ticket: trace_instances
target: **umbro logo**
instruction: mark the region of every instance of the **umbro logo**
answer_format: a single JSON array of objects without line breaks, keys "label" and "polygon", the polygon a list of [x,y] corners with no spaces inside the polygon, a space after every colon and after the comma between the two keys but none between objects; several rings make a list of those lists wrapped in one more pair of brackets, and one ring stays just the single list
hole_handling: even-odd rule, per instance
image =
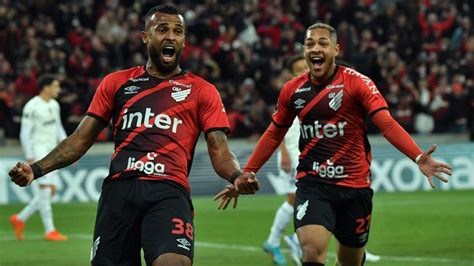
[{"label": "umbro logo", "polygon": [[177,102],[180,102],[186,99],[189,94],[190,94],[191,90],[191,89],[182,90],[182,89],[178,87],[174,87],[171,89],[175,92],[171,93],[171,97]]},{"label": "umbro logo", "polygon": [[190,249],[191,243],[185,238],[179,238],[181,239],[176,239],[179,244],[177,246],[187,250],[189,251]]},{"label": "umbro logo", "polygon": [[359,242],[361,243],[365,243],[367,241],[368,237],[368,233],[363,233],[363,234],[359,236]]},{"label": "umbro logo", "polygon": [[136,94],[141,88],[137,86],[132,86],[134,85],[124,88],[125,91],[124,94]]},{"label": "umbro logo", "polygon": [[296,104],[295,109],[300,109],[305,107],[303,105],[306,101],[302,99],[298,99],[294,102],[295,106]]}]

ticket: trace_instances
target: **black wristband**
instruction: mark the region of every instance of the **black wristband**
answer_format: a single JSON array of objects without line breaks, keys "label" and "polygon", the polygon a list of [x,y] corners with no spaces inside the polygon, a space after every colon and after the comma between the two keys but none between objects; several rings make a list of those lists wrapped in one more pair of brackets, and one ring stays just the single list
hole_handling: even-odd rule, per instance
[{"label": "black wristband", "polygon": [[34,179],[36,179],[42,176],[42,171],[40,167],[35,163],[31,165],[30,166],[32,170],[33,176],[34,174]]},{"label": "black wristband", "polygon": [[244,173],[240,170],[238,170],[232,174],[228,181],[232,184],[234,184],[234,182],[238,176],[242,175]]}]

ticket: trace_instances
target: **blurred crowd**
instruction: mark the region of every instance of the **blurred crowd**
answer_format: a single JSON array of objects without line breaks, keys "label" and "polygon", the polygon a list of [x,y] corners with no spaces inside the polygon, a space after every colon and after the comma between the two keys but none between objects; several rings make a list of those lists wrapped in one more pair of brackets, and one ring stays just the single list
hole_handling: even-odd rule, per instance
[{"label": "blurred crowd", "polygon": [[[150,7],[163,2],[172,2],[184,14],[187,28],[187,39],[181,65],[185,70],[197,73],[214,84],[222,95],[233,130],[231,137],[255,137],[262,133],[269,123],[281,85],[291,77],[284,63],[293,55],[301,53],[305,28],[320,20],[336,27],[341,50],[339,58],[362,73],[372,78],[386,99],[393,115],[406,130],[417,133],[474,131],[474,54],[473,1],[463,0],[246,0],[239,1],[223,0],[155,1],[113,0],[96,1],[90,0],[32,0],[28,1],[0,0],[0,124],[7,137],[17,137],[22,107],[27,100],[38,93],[37,78],[43,73],[57,73],[61,78],[63,91],[59,100],[62,108],[62,118],[68,134],[73,131],[87,109],[98,83],[106,74],[116,70],[144,64],[147,57],[139,35],[143,27],[142,17]],[[105,130],[99,139],[104,140],[110,139],[110,133]],[[377,132],[373,127],[368,132]]]}]

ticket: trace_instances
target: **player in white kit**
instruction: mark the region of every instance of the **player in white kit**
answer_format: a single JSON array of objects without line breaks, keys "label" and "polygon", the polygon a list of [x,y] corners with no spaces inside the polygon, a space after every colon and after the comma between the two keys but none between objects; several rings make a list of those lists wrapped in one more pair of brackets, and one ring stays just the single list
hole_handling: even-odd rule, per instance
[{"label": "player in white kit", "polygon": [[[20,141],[25,156],[29,164],[40,159],[50,152],[62,139],[66,138],[66,134],[61,122],[60,115],[60,107],[56,99],[60,91],[60,81],[53,75],[45,74],[39,78],[38,85],[40,89],[40,93],[28,101],[23,109],[20,134]],[[56,230],[53,221],[53,217],[51,204],[51,200],[55,193],[59,178],[56,172],[51,172],[46,176],[34,182],[33,183],[33,199],[22,209],[20,213],[12,215],[10,219],[14,229],[15,234],[18,240],[24,240],[23,233],[26,221],[37,210],[40,214],[45,231],[45,240],[54,241],[62,241],[68,238]]]}]

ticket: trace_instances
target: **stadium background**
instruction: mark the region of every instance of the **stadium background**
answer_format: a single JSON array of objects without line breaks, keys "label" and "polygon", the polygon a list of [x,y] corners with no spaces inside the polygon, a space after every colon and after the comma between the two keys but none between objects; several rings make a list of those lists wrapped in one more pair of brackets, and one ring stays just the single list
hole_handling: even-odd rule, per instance
[{"label": "stadium background", "polygon": [[[301,53],[304,28],[317,21],[324,21],[336,27],[342,50],[340,58],[373,79],[389,104],[392,114],[406,130],[414,134],[424,149],[434,142],[441,145],[435,156],[454,165],[454,175],[447,185],[440,185],[436,192],[425,193],[427,182],[416,171],[416,167],[385,141],[373,126],[369,127],[374,154],[374,187],[378,192],[375,201],[375,217],[370,249],[388,259],[380,261],[379,265],[474,265],[474,235],[471,224],[474,219],[474,58],[473,2],[469,1],[422,0],[418,1],[350,0],[267,1],[263,0],[229,1],[208,0],[194,1],[171,1],[184,12],[187,25],[187,41],[181,64],[184,69],[197,73],[216,85],[222,95],[232,126],[231,144],[242,165],[254,146],[255,141],[267,126],[281,84],[291,76],[285,68],[285,61],[294,54]],[[59,100],[62,110],[62,119],[68,133],[73,131],[82,117],[101,78],[109,72],[144,63],[146,59],[145,51],[140,41],[141,17],[148,8],[164,1],[50,1],[18,1],[0,0],[0,220],[0,265],[25,265],[29,262],[41,265],[86,265],[96,202],[100,188],[100,182],[107,170],[112,146],[107,142],[110,138],[110,129],[104,130],[97,141],[102,142],[75,165],[60,172],[62,185],[56,198],[55,217],[60,228],[74,237],[64,246],[34,241],[30,244],[13,242],[8,216],[30,198],[30,191],[18,188],[10,183],[6,173],[7,169],[22,156],[18,141],[19,124],[24,103],[38,92],[37,79],[41,73],[56,73],[61,77],[63,91]],[[200,141],[190,179],[198,211],[202,213],[200,236],[202,240],[197,250],[196,265],[270,265],[270,260],[258,251],[268,231],[275,210],[284,198],[272,195],[286,192],[272,175],[276,173],[275,158],[271,159],[260,174],[263,189],[255,199],[244,198],[239,209],[225,214],[217,212],[209,197],[226,185],[212,171],[204,145]],[[37,240],[41,233],[40,219],[30,221],[26,239]],[[24,249],[31,253],[26,260],[18,249]],[[78,219],[78,225],[71,226],[69,219]],[[76,256],[77,260],[66,259],[67,253]],[[247,221],[261,221],[257,226]],[[228,259],[219,263],[220,256]],[[251,236],[246,228],[253,228]]]}]

